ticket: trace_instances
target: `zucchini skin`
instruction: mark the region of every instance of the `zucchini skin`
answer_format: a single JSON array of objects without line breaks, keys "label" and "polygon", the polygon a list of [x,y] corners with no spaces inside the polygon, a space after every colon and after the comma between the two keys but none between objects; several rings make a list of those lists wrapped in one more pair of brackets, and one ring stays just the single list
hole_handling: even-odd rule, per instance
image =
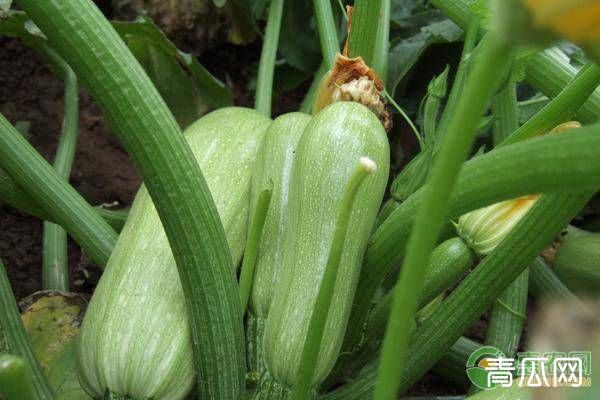
[{"label": "zucchini skin", "polygon": [[264,357],[268,371],[275,380],[285,386],[292,386],[295,382],[310,319],[331,246],[342,197],[350,177],[357,166],[361,156],[369,157],[378,165],[377,171],[366,179],[359,190],[351,215],[352,225],[346,237],[338,276],[314,378],[314,386],[322,382],[335,364],[343,339],[364,252],[380,206],[386,186],[389,172],[389,146],[383,126],[371,111],[356,102],[337,102],[326,107],[314,117],[306,128],[300,140],[293,165],[284,236],[283,260],[272,304],[268,315],[263,343]]},{"label": "zucchini skin", "polygon": [[554,258],[554,269],[558,277],[572,290],[577,293],[597,296],[600,289],[600,234],[583,234],[567,238],[559,247]]},{"label": "zucchini skin", "polygon": [[266,319],[273,296],[283,253],[283,231],[286,224],[286,211],[289,199],[289,187],[291,179],[291,171],[298,143],[305,128],[311,120],[311,115],[295,112],[280,116],[273,121],[266,133],[255,164],[252,181],[252,189],[250,210],[254,210],[259,195],[265,188],[271,188],[271,199],[264,226],[258,255],[250,300],[250,310],[253,316]]},{"label": "zucchini skin", "polygon": [[[184,297],[175,262],[160,220],[146,189],[143,185],[137,195],[126,223],[90,303],[84,320],[78,345],[79,379],[85,390],[96,399],[102,398],[106,392],[135,399],[176,400],[184,398],[194,385],[194,372],[191,343]],[[245,246],[250,190],[251,173],[260,142],[271,120],[252,110],[232,107],[218,110],[205,116],[189,127],[185,134],[205,177],[223,224],[231,253],[235,264],[239,263]]]}]

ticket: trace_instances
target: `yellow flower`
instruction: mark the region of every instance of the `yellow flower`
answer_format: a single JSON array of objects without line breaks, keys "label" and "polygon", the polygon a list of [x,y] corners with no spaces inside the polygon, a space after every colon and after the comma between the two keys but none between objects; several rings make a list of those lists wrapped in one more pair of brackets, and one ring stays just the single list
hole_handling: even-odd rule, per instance
[{"label": "yellow flower", "polygon": [[589,43],[600,40],[600,1],[596,0],[521,0],[533,17],[533,21],[538,27],[547,29],[562,36],[567,39],[577,43]]}]

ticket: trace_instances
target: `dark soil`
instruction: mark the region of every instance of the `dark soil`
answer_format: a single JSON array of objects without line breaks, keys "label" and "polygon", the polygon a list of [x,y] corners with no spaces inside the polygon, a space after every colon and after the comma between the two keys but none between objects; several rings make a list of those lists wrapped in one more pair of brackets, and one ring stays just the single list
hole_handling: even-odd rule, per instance
[{"label": "dark soil", "polygon": [[[29,141],[48,161],[52,161],[58,141],[63,111],[63,84],[33,52],[17,40],[2,38],[0,44],[0,110],[11,122],[26,121],[30,123]],[[112,135],[100,112],[83,90],[81,96],[79,140],[71,180],[72,185],[93,205],[117,202],[121,206],[130,204],[141,181],[128,156],[122,149],[116,138]],[[7,268],[16,297],[20,299],[41,288],[42,236],[42,222],[4,206],[0,211],[0,255]],[[82,278],[81,272],[76,271],[82,254],[77,246],[71,242],[69,250],[73,282]]]}]

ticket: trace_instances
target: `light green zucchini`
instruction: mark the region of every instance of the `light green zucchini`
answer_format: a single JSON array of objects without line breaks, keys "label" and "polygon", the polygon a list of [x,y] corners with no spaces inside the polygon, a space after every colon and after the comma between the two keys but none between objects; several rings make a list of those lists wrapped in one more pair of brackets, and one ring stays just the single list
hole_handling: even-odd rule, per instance
[{"label": "light green zucchini", "polygon": [[[177,400],[186,397],[194,382],[194,372],[191,343],[183,294],[174,259],[159,218],[146,189],[142,187],[137,195],[124,228],[93,296],[84,319],[78,347],[79,378],[85,390],[95,398],[102,398],[107,392],[137,400]],[[187,129],[185,134],[205,177],[221,218],[235,266],[239,263],[245,245],[250,191],[251,172],[261,140],[271,120],[252,110],[240,108],[225,108],[206,115]]]},{"label": "light green zucchini", "polygon": [[315,387],[325,378],[335,364],[343,339],[365,248],[384,194],[389,172],[389,147],[383,126],[371,111],[358,103],[338,102],[325,107],[311,120],[301,137],[293,164],[284,235],[284,243],[280,274],[266,323],[263,345],[264,357],[268,371],[276,383],[288,388],[295,383],[309,323],[330,250],[343,195],[349,180],[362,156],[368,157],[377,164],[377,172],[366,178],[359,190],[350,217],[351,225],[345,240],[340,266],[313,381]]},{"label": "light green zucchini", "polygon": [[556,274],[565,285],[574,292],[597,297],[600,290],[600,234],[580,234],[578,235],[572,235],[564,240],[560,245],[556,253],[554,260],[554,269]]},{"label": "light green zucchini", "polygon": [[305,128],[311,120],[311,115],[295,112],[283,115],[274,120],[267,131],[260,148],[254,168],[252,179],[250,209],[254,210],[261,192],[265,189],[271,189],[271,200],[264,225],[256,264],[250,299],[249,315],[247,321],[247,345],[248,363],[252,371],[263,371],[263,366],[261,351],[261,345],[264,327],[270,305],[273,298],[274,286],[277,280],[283,249],[283,230],[286,224],[286,213],[289,197],[289,188],[291,177],[291,171],[298,143]]},{"label": "light green zucchini", "polygon": [[250,310],[255,317],[266,318],[273,296],[275,283],[278,276],[278,269],[281,264],[283,245],[283,230],[286,225],[286,211],[289,199],[289,189],[292,167],[297,145],[304,130],[312,118],[307,114],[295,112],[283,115],[273,121],[266,133],[256,161],[252,179],[251,210],[255,208],[257,200],[262,190],[271,188],[271,201],[263,229],[262,237],[256,265],[250,303]]}]

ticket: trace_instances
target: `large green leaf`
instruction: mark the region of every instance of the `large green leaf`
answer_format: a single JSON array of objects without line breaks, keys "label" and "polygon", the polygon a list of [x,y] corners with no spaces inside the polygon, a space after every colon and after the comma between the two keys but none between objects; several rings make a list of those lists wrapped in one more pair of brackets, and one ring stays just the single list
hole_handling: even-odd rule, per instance
[{"label": "large green leaf", "polygon": [[182,128],[186,127],[210,109],[233,105],[233,97],[229,88],[206,70],[193,55],[180,51],[148,17],[141,17],[133,22],[114,21],[113,25],[142,65],[169,106]]},{"label": "large green leaf", "polygon": [[316,31],[309,26],[313,15],[313,2],[304,0],[287,0],[285,3],[282,24],[283,28],[281,31],[279,41],[279,50],[282,55],[290,65],[298,69],[309,72],[315,71],[318,67],[321,60],[320,47]]},{"label": "large green leaf", "polygon": [[449,20],[445,20],[438,22],[434,22],[422,28],[419,33],[407,39],[396,39],[391,42],[389,60],[387,88],[392,94],[400,82],[404,79],[417,63],[421,56],[429,46],[438,43],[450,43],[459,41],[463,35],[463,31],[459,27]]}]

